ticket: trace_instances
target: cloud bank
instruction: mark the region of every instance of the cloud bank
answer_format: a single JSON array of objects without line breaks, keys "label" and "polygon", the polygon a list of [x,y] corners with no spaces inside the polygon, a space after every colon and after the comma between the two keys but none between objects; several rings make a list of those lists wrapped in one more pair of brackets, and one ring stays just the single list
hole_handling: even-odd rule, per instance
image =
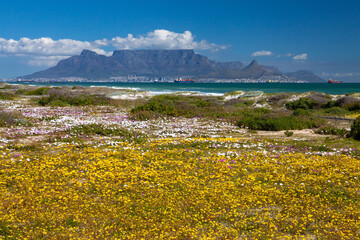
[{"label": "cloud bank", "polygon": [[194,37],[190,31],[186,31],[183,33],[177,33],[166,30],[156,30],[151,32],[144,36],[135,37],[130,33],[126,38],[116,37],[109,41],[109,44],[119,49],[140,49],[138,48],[147,49],[190,49],[207,50],[211,50],[215,51],[222,50],[228,47],[224,45],[219,45],[203,40],[199,42],[194,41]]},{"label": "cloud bank", "polygon": [[50,66],[54,65],[60,60],[70,56],[80,54],[83,49],[91,50],[103,55],[111,55],[111,52],[106,52],[102,47],[112,47],[118,50],[123,49],[187,49],[204,50],[219,51],[227,48],[227,46],[211,43],[205,40],[195,41],[193,35],[190,31],[186,31],[183,33],[176,33],[168,30],[158,29],[143,35],[136,37],[129,33],[125,38],[119,37],[115,37],[110,40],[106,39],[101,39],[93,41],[81,41],[70,39],[62,39],[56,40],[46,37],[36,39],[32,39],[24,37],[19,40],[8,39],[0,38],[0,55],[25,56],[30,57],[29,64],[35,66]]},{"label": "cloud bank", "polygon": [[269,56],[274,54],[270,51],[264,50],[260,50],[262,51],[257,51],[251,54],[253,55],[250,56],[254,57],[261,56]]},{"label": "cloud bank", "polygon": [[295,60],[301,60],[299,61],[307,60],[308,55],[305,53],[297,55],[296,55],[292,58]]}]

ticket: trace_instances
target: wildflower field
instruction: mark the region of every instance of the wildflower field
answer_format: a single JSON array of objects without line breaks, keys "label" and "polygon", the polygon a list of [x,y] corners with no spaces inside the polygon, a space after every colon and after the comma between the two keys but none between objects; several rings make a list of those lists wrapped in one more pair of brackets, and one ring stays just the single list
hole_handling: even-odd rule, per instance
[{"label": "wildflower field", "polygon": [[86,144],[80,147],[69,144],[44,148],[40,151],[34,151],[19,147],[16,152],[9,148],[1,148],[2,161],[0,167],[0,235],[7,239],[273,239],[355,239],[360,237],[360,194],[359,181],[360,161],[358,157],[342,154],[327,155],[306,153],[279,147],[279,152],[263,150],[270,146],[270,142],[233,138],[197,138],[184,140],[171,138],[169,139],[153,140],[138,144],[123,142],[113,146]]},{"label": "wildflower field", "polygon": [[228,119],[206,118],[195,106],[208,107],[206,103],[193,98],[194,105],[176,104],[168,111],[173,113],[176,106],[192,110],[195,116],[187,117],[156,112],[147,105],[133,116],[128,108],[116,106],[40,106],[27,99],[1,100],[0,119],[4,122],[0,129],[0,239],[360,239],[360,162],[359,141],[336,134],[326,135],[332,128],[323,128],[321,135],[312,130],[273,131],[259,132],[242,126],[238,121],[252,113],[243,103],[230,107],[235,111],[239,107],[241,115],[232,114]]}]

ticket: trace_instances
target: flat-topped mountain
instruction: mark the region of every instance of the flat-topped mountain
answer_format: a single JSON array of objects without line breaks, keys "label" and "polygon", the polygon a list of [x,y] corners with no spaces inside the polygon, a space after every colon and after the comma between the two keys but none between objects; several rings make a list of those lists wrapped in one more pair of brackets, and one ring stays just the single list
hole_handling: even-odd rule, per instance
[{"label": "flat-topped mountain", "polygon": [[110,77],[133,75],[156,76],[171,76],[175,77],[184,76],[197,76],[207,74],[221,69],[232,68],[239,69],[244,66],[239,62],[234,62],[218,63],[209,59],[206,57],[196,53],[192,50],[120,50],[114,51],[112,56],[107,57],[88,50],[83,50],[81,54],[62,60],[55,66],[43,71],[37,72],[33,74],[25,76],[25,78],[41,78],[80,77],[92,79],[106,79]]},{"label": "flat-topped mountain", "polygon": [[[191,77],[220,78],[228,79],[237,78],[257,79],[261,77],[282,76],[286,75],[274,67],[262,66],[255,60],[245,67],[241,62],[219,62],[213,61],[205,56],[196,53],[192,50],[120,50],[114,51],[112,56],[108,56],[101,55],[89,50],[83,50],[81,54],[62,60],[55,66],[48,69],[22,77],[27,79],[36,78],[53,78],[76,77],[91,79],[108,79],[112,77],[125,76],[130,75],[172,77],[182,77],[186,76]],[[304,74],[299,76],[305,76]]]}]

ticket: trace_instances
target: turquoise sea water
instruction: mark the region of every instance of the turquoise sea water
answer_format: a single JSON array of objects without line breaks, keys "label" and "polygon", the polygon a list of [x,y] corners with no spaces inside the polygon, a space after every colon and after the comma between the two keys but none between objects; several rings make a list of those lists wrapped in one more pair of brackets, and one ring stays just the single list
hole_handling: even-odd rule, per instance
[{"label": "turquoise sea water", "polygon": [[103,82],[89,82],[77,83],[62,82],[58,83],[24,83],[32,85],[71,86],[81,86],[85,87],[96,86],[102,86],[123,89],[143,90],[148,91],[154,94],[163,94],[175,92],[193,92],[218,95],[222,95],[224,93],[238,90],[247,91],[255,91],[260,90],[266,93],[293,92],[299,93],[304,92],[312,92],[310,91],[322,92],[328,94],[343,94],[356,92],[360,92],[360,83],[348,83],[338,84],[318,83],[320,84],[312,83],[125,83]]}]

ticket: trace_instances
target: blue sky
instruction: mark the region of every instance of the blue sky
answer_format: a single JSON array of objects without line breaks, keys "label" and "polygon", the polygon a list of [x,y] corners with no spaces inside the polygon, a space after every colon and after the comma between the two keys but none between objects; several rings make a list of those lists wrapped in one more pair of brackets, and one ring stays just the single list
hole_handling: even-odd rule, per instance
[{"label": "blue sky", "polygon": [[196,52],[218,61],[240,61],[247,64],[255,58],[262,64],[275,66],[285,72],[303,69],[312,70],[324,79],[331,78],[353,81],[360,80],[360,2],[354,0],[332,1],[308,0],[298,1],[269,0],[247,1],[155,1],[112,1],[108,0],[98,1],[67,0],[57,1],[45,1],[5,0],[1,2],[0,15],[0,78],[13,77],[52,67],[58,61],[69,56],[79,54],[84,47],[109,55],[114,49],[163,48],[167,49],[184,48],[195,48]]}]

